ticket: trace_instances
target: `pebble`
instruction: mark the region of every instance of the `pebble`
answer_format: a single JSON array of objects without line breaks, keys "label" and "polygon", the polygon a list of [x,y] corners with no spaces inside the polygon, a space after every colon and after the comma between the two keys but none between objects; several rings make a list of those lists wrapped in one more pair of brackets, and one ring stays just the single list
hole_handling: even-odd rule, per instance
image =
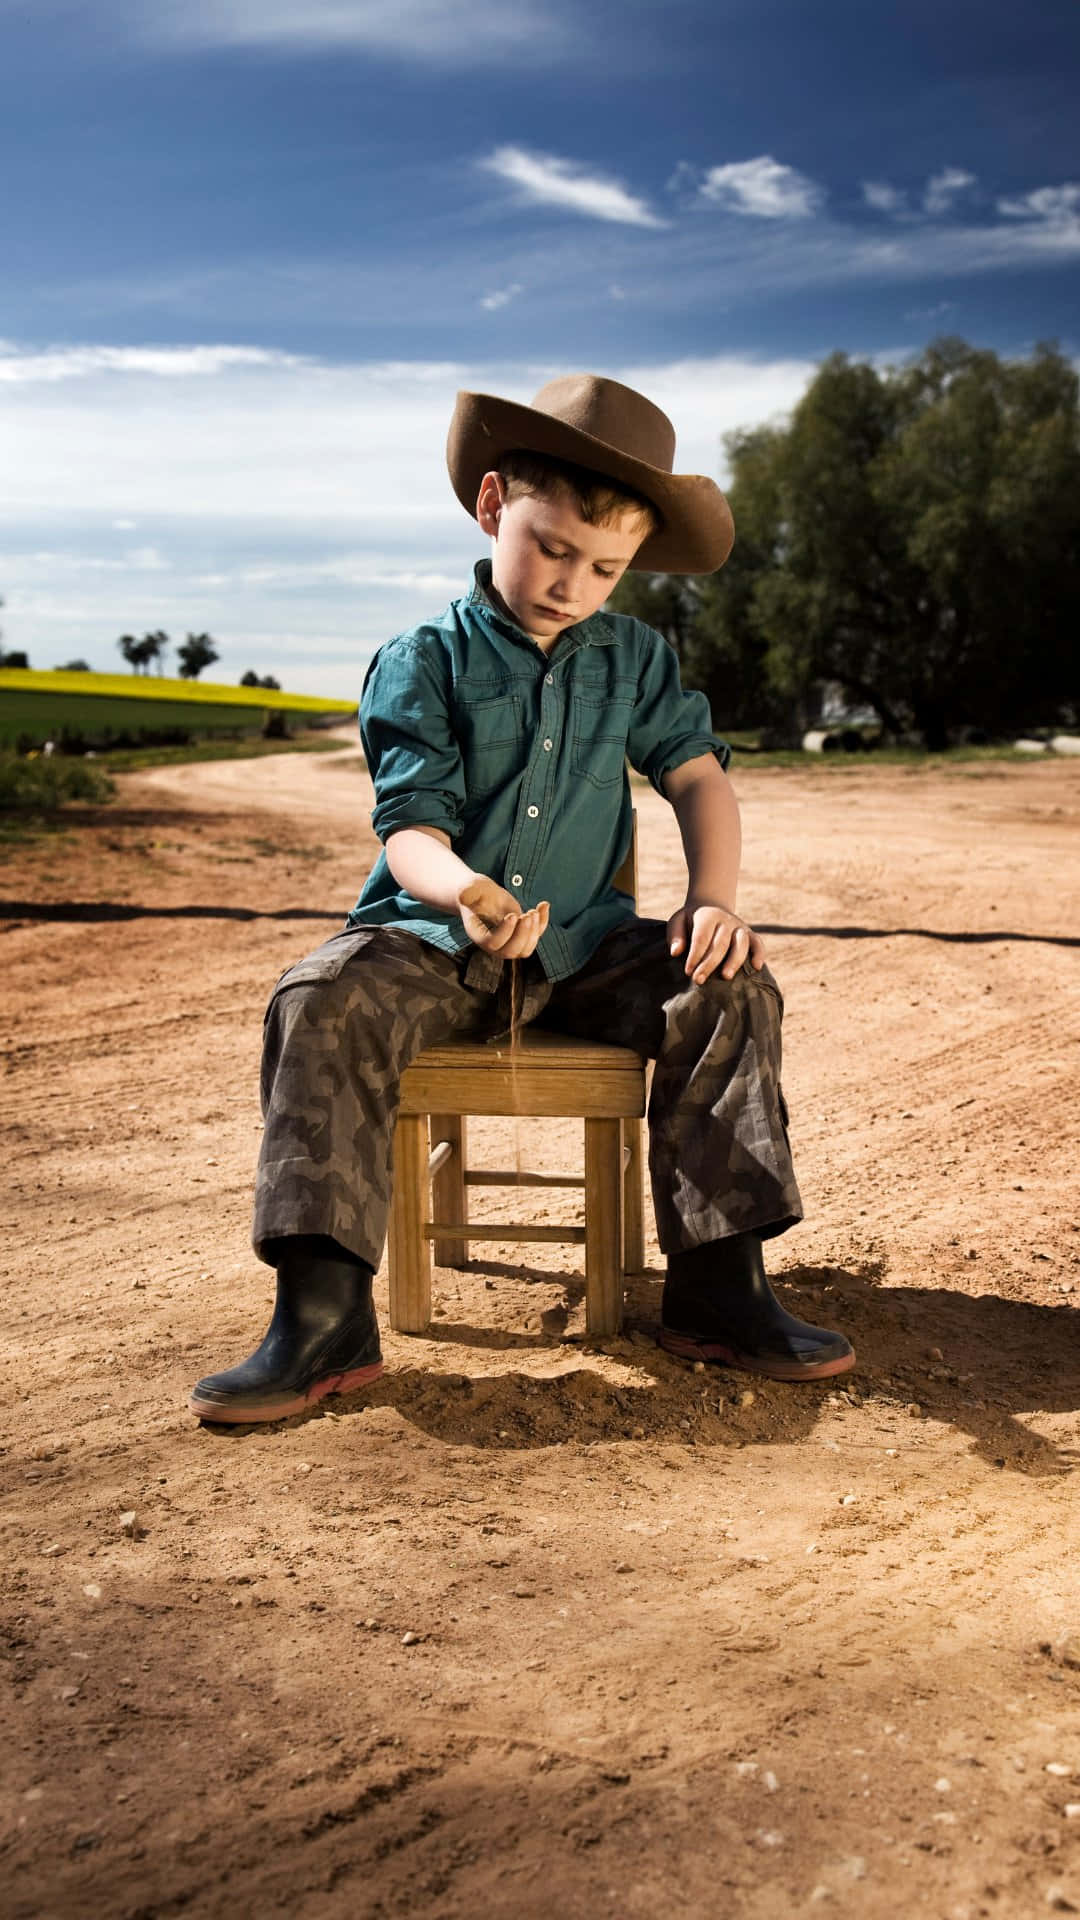
[{"label": "pebble", "polygon": [[905,1410],[910,1417],[917,1419],[922,1418],[923,1414],[923,1409],[920,1403],[914,1401],[907,1404]]},{"label": "pebble", "polygon": [[614,1571],[618,1574],[629,1574],[634,1570],[629,1563],[621,1562],[616,1565]]},{"label": "pebble", "polygon": [[740,1407],[747,1408],[753,1405],[756,1400],[756,1394],[751,1390],[747,1389],[740,1394],[739,1403]]},{"label": "pebble", "polygon": [[1047,1905],[1054,1910],[1069,1912],[1076,1912],[1077,1908],[1069,1898],[1064,1888],[1059,1885],[1052,1885],[1046,1889],[1045,1900]]},{"label": "pebble", "polygon": [[842,1496],[839,1503],[846,1507],[856,1504],[857,1497],[853,1492],[849,1492]]},{"label": "pebble", "polygon": [[69,1705],[78,1697],[80,1689],[77,1685],[68,1685],[60,1689],[60,1699]]},{"label": "pebble", "polygon": [[1080,1669],[1080,1630],[1065,1631],[1054,1643],[1051,1650],[1053,1657],[1058,1664],[1073,1668]]},{"label": "pebble", "polygon": [[54,1557],[60,1555],[64,1549],[60,1543],[54,1543],[42,1549],[42,1552],[45,1557]]},{"label": "pebble", "polygon": [[1046,1764],[1045,1771],[1049,1774],[1057,1778],[1068,1778],[1072,1770],[1069,1765],[1059,1762],[1051,1762]]},{"label": "pebble", "polygon": [[693,1374],[698,1375],[704,1374],[705,1370],[705,1363],[702,1361],[697,1361],[692,1364],[691,1370]]},{"label": "pebble", "polygon": [[943,1360],[943,1352],[939,1347],[933,1346],[928,1349],[927,1356],[930,1360],[939,1362]]},{"label": "pebble", "polygon": [[833,1899],[832,1890],[822,1882],[814,1887],[809,1897],[811,1904],[820,1904]]},{"label": "pebble", "polygon": [[119,1530],[124,1537],[133,1539],[137,1536],[138,1530],[136,1514],[134,1510],[129,1510],[122,1513],[119,1517]]},{"label": "pebble", "polygon": [[95,1582],[90,1582],[83,1585],[82,1590],[83,1594],[89,1599],[96,1600],[101,1597],[101,1588],[99,1584]]},{"label": "pebble", "polygon": [[750,1761],[741,1761],[736,1763],[735,1768],[737,1777],[741,1779],[750,1778],[758,1772],[758,1763]]},{"label": "pebble", "polygon": [[768,1769],[762,1776],[762,1784],[768,1793],[776,1793],[779,1789],[779,1781],[775,1773]]},{"label": "pebble", "polygon": [[1065,1818],[1069,1820],[1080,1819],[1080,1802],[1072,1802],[1065,1805],[1063,1811]]},{"label": "pebble", "polygon": [[406,1647],[419,1644],[421,1640],[421,1635],[409,1629],[402,1637],[401,1644]]},{"label": "pebble", "polygon": [[949,1779],[945,1777],[940,1777],[935,1783],[935,1791],[939,1793],[947,1793],[951,1791],[951,1783]]},{"label": "pebble", "polygon": [[783,1845],[783,1835],[775,1830],[759,1830],[757,1837],[760,1845],[767,1849],[774,1849]]},{"label": "pebble", "polygon": [[523,1599],[531,1599],[536,1597],[535,1590],[525,1587],[517,1587],[512,1590],[512,1594],[514,1598]]}]

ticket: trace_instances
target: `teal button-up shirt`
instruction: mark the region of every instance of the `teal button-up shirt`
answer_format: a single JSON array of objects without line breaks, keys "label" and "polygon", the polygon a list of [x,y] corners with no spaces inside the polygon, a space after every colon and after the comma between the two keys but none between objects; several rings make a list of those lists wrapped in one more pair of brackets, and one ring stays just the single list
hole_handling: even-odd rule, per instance
[{"label": "teal button-up shirt", "polygon": [[[362,740],[376,791],[372,825],[383,843],[399,828],[425,826],[443,830],[468,866],[502,884],[526,907],[550,900],[550,921],[536,952],[552,981],[573,975],[608,933],[633,914],[633,904],[610,884],[630,842],[632,814],[626,761],[660,790],[664,774],[702,753],[716,753],[726,769],[731,751],[712,731],[706,697],[681,687],[676,655],[663,637],[639,620],[601,612],[566,630],[548,655],[489,599],[490,562],[476,567],[474,586],[437,619],[399,635],[380,648],[366,674],[360,710]],[[441,913],[399,888],[382,853],[347,924],[403,924],[437,947],[455,954],[471,946],[460,918]]]}]

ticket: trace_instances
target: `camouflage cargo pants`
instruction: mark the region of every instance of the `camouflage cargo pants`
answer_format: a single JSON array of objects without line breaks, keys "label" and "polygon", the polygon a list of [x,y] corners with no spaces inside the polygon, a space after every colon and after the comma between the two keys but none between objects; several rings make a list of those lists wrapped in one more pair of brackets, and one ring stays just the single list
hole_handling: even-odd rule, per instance
[{"label": "camouflage cargo pants", "polygon": [[[454,958],[398,926],[340,932],[288,970],[277,983],[266,1016],[261,1090],[265,1125],[256,1183],[254,1246],[265,1259],[270,1241],[291,1234],[327,1235],[377,1267],[386,1233],[400,1074],[421,1049],[453,1035],[491,1038],[509,1027],[509,972],[476,951]],[[664,922],[634,919],[608,936],[573,979],[551,985],[535,960],[524,962],[523,1019],[593,1040],[632,1046],[656,1061],[649,1110],[651,1184],[660,1245],[667,1254],[748,1229],[773,1236],[803,1217],[791,1161],[780,1076],[782,999],[770,972],[743,968],[730,983],[715,973],[702,987],[692,983],[668,952]]]}]

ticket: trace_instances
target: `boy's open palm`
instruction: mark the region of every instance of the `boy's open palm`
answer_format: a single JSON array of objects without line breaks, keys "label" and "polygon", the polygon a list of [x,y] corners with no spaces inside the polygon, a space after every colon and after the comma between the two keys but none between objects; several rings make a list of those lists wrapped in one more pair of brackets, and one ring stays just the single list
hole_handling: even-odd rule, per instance
[{"label": "boy's open palm", "polygon": [[550,907],[546,901],[523,913],[519,900],[486,876],[479,876],[461,891],[458,897],[458,907],[467,934],[475,945],[503,959],[523,958],[533,953],[548,924]]},{"label": "boy's open palm", "polygon": [[765,965],[764,945],[759,935],[734,911],[720,905],[704,904],[694,906],[688,901],[667,922],[669,950],[674,957],[685,953],[685,973],[700,985],[719,967],[722,978],[730,980],[748,959],[756,971]]}]

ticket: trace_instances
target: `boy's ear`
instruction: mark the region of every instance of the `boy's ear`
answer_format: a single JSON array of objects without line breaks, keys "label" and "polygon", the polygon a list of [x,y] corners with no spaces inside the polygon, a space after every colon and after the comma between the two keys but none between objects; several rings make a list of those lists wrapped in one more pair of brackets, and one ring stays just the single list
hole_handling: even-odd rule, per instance
[{"label": "boy's ear", "polygon": [[476,518],[482,530],[492,537],[497,537],[501,514],[505,505],[505,484],[501,475],[493,470],[484,474],[479,491],[476,512]]}]

